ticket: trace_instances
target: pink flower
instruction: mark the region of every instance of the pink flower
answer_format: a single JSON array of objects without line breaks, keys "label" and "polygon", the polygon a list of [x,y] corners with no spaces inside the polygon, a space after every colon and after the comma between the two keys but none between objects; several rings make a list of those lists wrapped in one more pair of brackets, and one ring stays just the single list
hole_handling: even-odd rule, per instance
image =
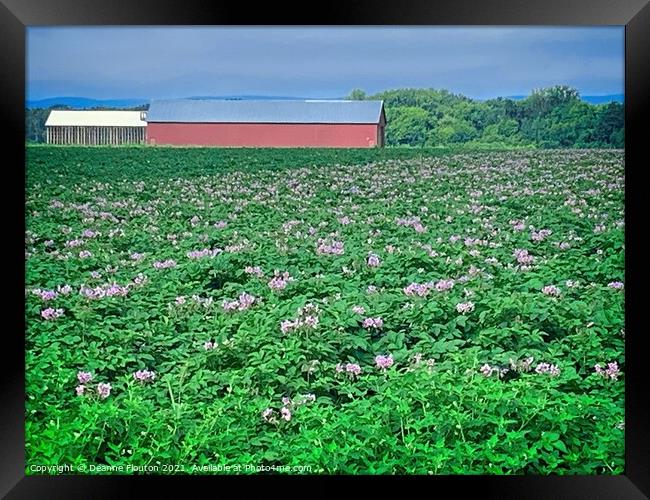
[{"label": "pink flower", "polygon": [[542,292],[546,295],[556,297],[560,295],[561,294],[561,290],[557,287],[554,285],[548,285],[542,288]]},{"label": "pink flower", "polygon": [[345,371],[349,374],[353,376],[359,376],[362,370],[359,364],[355,363],[347,363],[345,366]]},{"label": "pink flower", "polygon": [[374,254],[370,254],[367,260],[367,265],[371,267],[378,267],[380,264],[380,259],[378,255]]},{"label": "pink flower", "polygon": [[363,327],[367,329],[373,328],[374,329],[380,329],[382,328],[384,323],[383,322],[382,318],[378,317],[376,318],[368,318],[364,319],[363,323]]},{"label": "pink flower", "polygon": [[268,419],[272,414],[273,413],[273,409],[271,408],[266,408],[262,413],[262,415],[264,419]]},{"label": "pink flower", "polygon": [[413,282],[403,289],[404,293],[408,296],[414,296],[423,297],[429,294],[430,290],[430,284],[420,284]]},{"label": "pink flower", "polygon": [[77,396],[81,396],[84,395],[85,390],[85,386],[83,385],[78,385],[75,390]]},{"label": "pink flower", "polygon": [[390,354],[386,356],[382,355],[377,355],[375,358],[376,367],[384,371],[395,363],[394,362],[392,355],[391,356]]},{"label": "pink flower", "polygon": [[274,276],[268,283],[268,286],[273,290],[283,290],[287,286],[289,282],[294,281],[294,278],[291,277],[288,272],[280,273],[277,271],[275,271]]},{"label": "pink flower", "polygon": [[620,374],[620,370],[618,366],[617,362],[611,362],[607,364],[607,368],[603,370],[599,363],[594,366],[595,371],[599,376],[611,379],[612,380],[617,380]]},{"label": "pink flower", "polygon": [[140,382],[148,382],[153,381],[156,377],[156,376],[155,372],[144,369],[145,370],[140,370],[136,371],[133,375],[134,379]]},{"label": "pink flower", "polygon": [[333,240],[319,239],[316,251],[317,254],[322,255],[328,255],[326,254],[335,255],[344,255],[344,243],[340,241]]},{"label": "pink flower", "polygon": [[517,259],[518,263],[524,265],[528,265],[532,264],[534,260],[533,256],[528,254],[528,250],[524,249],[515,249],[513,253],[514,257]]},{"label": "pink flower", "polygon": [[81,371],[77,373],[77,378],[80,384],[85,384],[91,381],[93,377],[92,373],[88,372]]},{"label": "pink flower", "polygon": [[41,315],[44,319],[49,320],[53,320],[63,315],[64,314],[64,310],[62,309],[58,309],[48,308],[42,311],[41,310]]},{"label": "pink flower", "polygon": [[169,260],[162,261],[158,261],[153,263],[153,267],[157,269],[163,269],[176,267],[177,263],[173,260],[171,259],[167,259]]},{"label": "pink flower", "polygon": [[97,392],[99,396],[103,399],[107,398],[110,394],[112,388],[110,383],[99,383],[97,386]]},{"label": "pink flower", "polygon": [[280,411],[282,418],[286,421],[290,421],[292,417],[291,411],[287,408],[285,407],[282,407]]},{"label": "pink flower", "polygon": [[452,280],[440,280],[440,281],[436,283],[435,287],[437,291],[446,291],[452,289],[454,285],[454,281]]},{"label": "pink flower", "polygon": [[79,258],[83,259],[88,258],[89,258],[93,255],[90,251],[84,250],[79,253]]},{"label": "pink flower", "polygon": [[42,300],[47,301],[55,299],[58,295],[57,291],[51,290],[43,290],[41,291],[40,292],[40,296]]},{"label": "pink flower", "polygon": [[365,308],[357,305],[352,307],[352,311],[357,314],[365,314]]},{"label": "pink flower", "polygon": [[619,281],[613,281],[608,284],[608,288],[609,287],[613,289],[623,289],[624,287],[624,283]]},{"label": "pink flower", "polygon": [[531,239],[534,241],[542,241],[546,238],[552,234],[552,231],[547,229],[542,229],[542,230],[535,232],[534,230],[531,234]]},{"label": "pink flower", "polygon": [[130,257],[132,260],[137,261],[141,260],[144,258],[144,254],[143,253],[139,253],[135,252],[131,254]]},{"label": "pink flower", "polygon": [[461,303],[457,304],[456,308],[457,312],[463,314],[474,311],[475,307],[474,303],[470,301],[471,302]]},{"label": "pink flower", "polygon": [[559,368],[555,365],[543,362],[538,364],[535,369],[535,372],[539,374],[547,374],[551,376],[559,376],[560,372]]},{"label": "pink flower", "polygon": [[251,266],[247,266],[244,271],[248,274],[254,275],[258,277],[262,277],[263,275],[262,269],[258,266],[253,267]]}]

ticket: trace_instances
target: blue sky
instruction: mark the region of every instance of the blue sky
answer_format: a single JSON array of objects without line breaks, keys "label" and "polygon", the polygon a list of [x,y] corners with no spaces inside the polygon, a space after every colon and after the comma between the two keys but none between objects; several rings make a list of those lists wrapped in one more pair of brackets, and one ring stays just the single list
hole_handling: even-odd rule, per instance
[{"label": "blue sky", "polygon": [[392,88],[407,87],[443,88],[475,98],[528,94],[534,88],[562,84],[578,88],[583,95],[622,94],[624,86],[624,27],[609,27],[363,27],[353,28],[124,27],[30,27],[27,31],[27,98],[31,100],[61,96],[87,97],[101,99],[185,97],[203,95],[256,95],[333,98],[345,96],[355,87],[371,93]]}]

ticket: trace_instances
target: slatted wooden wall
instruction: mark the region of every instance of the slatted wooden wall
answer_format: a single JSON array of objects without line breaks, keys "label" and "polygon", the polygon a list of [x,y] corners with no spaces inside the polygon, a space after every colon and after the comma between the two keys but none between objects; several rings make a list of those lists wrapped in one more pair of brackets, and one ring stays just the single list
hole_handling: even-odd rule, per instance
[{"label": "slatted wooden wall", "polygon": [[145,137],[146,127],[100,127],[78,126],[48,126],[46,132],[46,140],[48,144],[102,145],[141,144],[145,142]]}]

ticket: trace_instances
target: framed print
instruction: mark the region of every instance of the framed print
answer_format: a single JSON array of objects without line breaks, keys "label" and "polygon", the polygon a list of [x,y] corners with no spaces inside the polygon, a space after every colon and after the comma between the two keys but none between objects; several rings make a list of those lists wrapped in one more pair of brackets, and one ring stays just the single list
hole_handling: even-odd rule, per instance
[{"label": "framed print", "polygon": [[21,265],[7,266],[25,290],[20,305],[7,311],[19,325],[7,332],[0,492],[10,498],[42,496],[68,498],[134,496],[153,480],[185,485],[196,476],[306,479],[404,476],[496,498],[648,498],[647,373],[642,345],[642,125],[647,107],[650,8],[645,1],[499,2],[361,3],[325,7],[318,20],[272,8],[205,7],[199,2],[4,1],[0,8],[3,133],[8,172],[25,191],[7,212],[13,222],[16,202],[25,209],[15,232],[25,241]]}]

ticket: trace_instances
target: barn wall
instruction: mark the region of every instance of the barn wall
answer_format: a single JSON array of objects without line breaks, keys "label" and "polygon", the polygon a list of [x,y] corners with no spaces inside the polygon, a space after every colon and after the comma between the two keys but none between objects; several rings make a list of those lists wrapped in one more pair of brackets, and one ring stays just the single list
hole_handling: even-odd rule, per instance
[{"label": "barn wall", "polygon": [[373,147],[377,145],[378,135],[378,125],[368,124],[273,124],[209,123],[153,123],[149,122],[147,126],[147,142],[151,144],[225,146],[238,147]]}]

